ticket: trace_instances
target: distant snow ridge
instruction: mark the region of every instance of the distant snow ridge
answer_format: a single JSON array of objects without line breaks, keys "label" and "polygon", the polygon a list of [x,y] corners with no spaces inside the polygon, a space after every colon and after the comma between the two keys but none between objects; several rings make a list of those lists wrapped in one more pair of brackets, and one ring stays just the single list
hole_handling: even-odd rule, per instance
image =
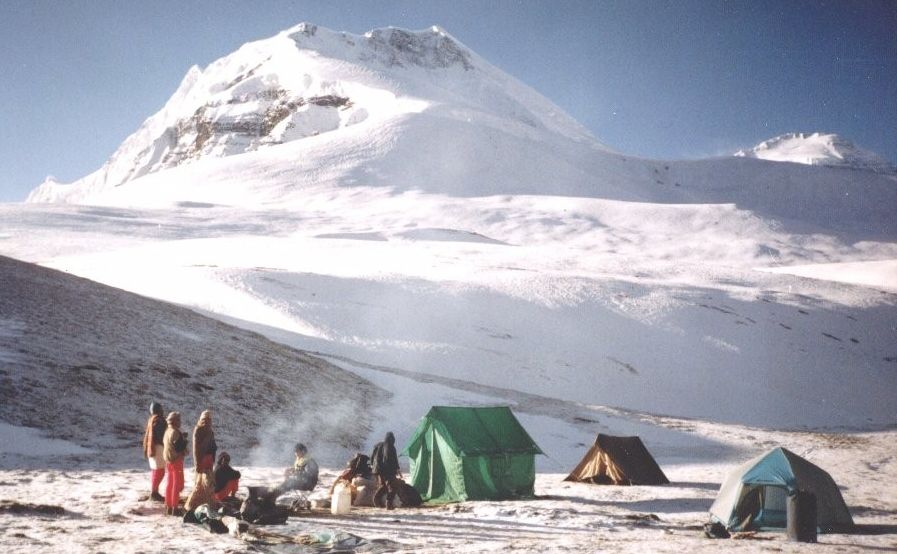
[{"label": "distant snow ridge", "polygon": [[270,38],[246,44],[202,70],[192,66],[166,105],[126,139],[102,168],[68,186],[49,179],[29,194],[28,202],[79,202],[148,174],[206,158],[222,158],[366,124],[368,136],[381,135],[388,122],[437,107],[450,117],[463,120],[512,120],[543,133],[559,135],[567,139],[598,144],[584,128],[549,101],[479,57],[437,26],[415,32],[392,28],[373,30],[361,36],[328,30],[305,22]]},{"label": "distant snow ridge", "polygon": [[756,158],[766,160],[857,169],[868,170],[880,173],[895,173],[895,168],[885,160],[876,154],[858,147],[851,142],[835,134],[817,132],[812,134],[806,133],[789,133],[762,142],[751,149],[737,151],[734,156]]}]

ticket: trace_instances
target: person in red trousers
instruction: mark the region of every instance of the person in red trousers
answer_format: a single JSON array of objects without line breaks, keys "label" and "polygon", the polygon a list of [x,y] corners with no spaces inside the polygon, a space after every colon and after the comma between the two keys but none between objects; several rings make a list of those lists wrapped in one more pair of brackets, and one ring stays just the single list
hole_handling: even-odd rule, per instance
[{"label": "person in red trousers", "polygon": [[165,498],[158,492],[165,473],[165,463],[163,453],[163,440],[167,425],[163,415],[162,406],[156,402],[152,402],[150,408],[150,416],[147,422],[143,442],[143,450],[151,471],[151,491],[150,498],[155,501],[162,502]]},{"label": "person in red trousers", "polygon": [[233,469],[230,465],[230,455],[226,452],[222,452],[219,456],[214,471],[214,496],[216,500],[220,502],[229,497],[233,497],[238,490],[241,473]]},{"label": "person in red trousers", "polygon": [[166,514],[171,515],[180,515],[178,506],[181,492],[184,487],[184,459],[186,455],[188,443],[187,438],[180,428],[181,422],[180,412],[172,412],[167,417],[168,427],[163,438],[163,456],[166,462],[167,482],[165,498]]}]

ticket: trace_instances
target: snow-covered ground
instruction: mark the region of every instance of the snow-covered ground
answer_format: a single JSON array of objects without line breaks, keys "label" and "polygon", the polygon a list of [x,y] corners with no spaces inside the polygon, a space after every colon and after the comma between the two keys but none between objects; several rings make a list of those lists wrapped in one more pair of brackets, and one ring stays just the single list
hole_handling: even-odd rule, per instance
[{"label": "snow-covered ground", "polygon": [[[832,235],[793,236],[758,218],[724,207],[632,204],[597,200],[517,197],[457,200],[423,195],[375,196],[353,209],[332,193],[332,212],[303,216],[282,211],[190,206],[165,210],[23,205],[1,206],[2,252],[187,306],[288,345],[310,351],[393,394],[368,411],[370,424],[359,448],[366,450],[389,429],[404,443],[429,406],[441,404],[508,404],[549,456],[538,458],[537,500],[511,503],[476,503],[393,514],[365,510],[337,520],[325,516],[291,521],[287,534],[330,529],[397,541],[416,551],[517,549],[522,550],[717,550],[720,544],[701,538],[699,527],[726,471],[766,448],[782,444],[826,468],[839,482],[856,521],[886,534],[824,536],[831,547],[894,547],[897,500],[890,486],[897,474],[893,448],[895,300],[886,282],[866,287],[755,270],[760,243],[777,243],[783,264],[800,259],[851,260],[892,251],[891,243],[847,244]],[[136,446],[93,456],[27,458],[3,455],[0,498],[63,505],[78,515],[56,518],[2,514],[6,531],[0,541],[18,550],[40,551],[74,543],[87,552],[111,540],[122,550],[208,548],[233,552],[250,547],[235,538],[211,536],[162,517],[157,507],[138,501],[148,478]],[[598,432],[641,435],[675,484],[669,487],[602,488],[560,483]],[[247,472],[248,482],[271,483],[276,471],[257,465],[252,451],[235,444],[235,463]],[[117,436],[118,445],[137,440],[149,394],[119,415],[130,425],[130,437]],[[320,458],[332,475],[356,448],[321,444]],[[301,414],[269,440],[286,448],[308,425]],[[725,544],[746,549],[785,547],[783,534],[770,534],[767,539]],[[6,318],[5,336],[23,332],[22,317]],[[227,418],[227,401],[211,391],[207,401]],[[490,224],[486,214],[503,214]]]},{"label": "snow-covered ground", "polygon": [[[6,288],[0,322],[0,365],[5,391],[27,391],[3,412],[11,424],[40,426],[48,439],[70,439],[90,453],[0,451],[0,498],[62,505],[73,513],[54,519],[0,512],[0,544],[14,550],[248,550],[251,546],[163,519],[157,507],[139,501],[148,479],[137,445],[147,407],[158,391],[141,385],[138,362],[185,368],[223,366],[224,386],[204,390],[203,374],[186,372],[202,391],[168,392],[166,408],[198,413],[203,402],[219,413],[224,444],[251,483],[269,483],[292,442],[305,439],[332,476],[356,449],[367,450],[390,429],[403,445],[428,407],[443,404],[509,404],[547,456],[537,458],[539,499],[506,503],[475,503],[392,513],[364,510],[345,518],[296,518],[285,533],[329,527],[396,541],[415,551],[554,550],[717,551],[721,544],[699,537],[716,489],[730,468],[772,446],[785,446],[833,473],[857,522],[885,534],[823,536],[827,551],[896,546],[897,297],[892,276],[897,253],[897,187],[892,174],[736,158],[683,162],[643,160],[610,151],[544,98],[485,62],[437,28],[417,33],[384,30],[359,37],[301,25],[189,74],[170,102],[124,143],[105,167],[73,185],[43,184],[30,199],[77,201],[81,204],[0,205],[0,254],[42,266],[18,265],[17,290]],[[641,435],[674,483],[668,487],[603,488],[560,483],[598,433]],[[79,429],[79,421],[55,427],[53,395],[67,395],[61,406],[109,403],[113,442]],[[723,543],[732,549],[799,549],[778,535]],[[253,392],[259,417],[245,426],[239,394],[230,394],[238,384]],[[333,386],[312,387],[291,378],[294,371],[330,376]],[[50,275],[49,267],[132,293]],[[57,367],[80,367],[82,379],[39,362],[47,351]],[[271,379],[282,401],[264,396]],[[284,77],[284,67],[303,67],[305,72]],[[45,371],[49,389],[29,372]],[[357,412],[338,409],[346,396]]]},{"label": "snow-covered ground", "polygon": [[[719,541],[703,538],[701,526],[723,477],[738,461],[718,457],[713,450],[695,448],[685,452],[672,448],[652,448],[672,483],[664,487],[610,487],[562,482],[565,472],[540,472],[536,479],[536,499],[504,502],[477,502],[391,511],[358,507],[345,516],[333,516],[322,510],[291,518],[287,525],[261,528],[277,535],[260,544],[257,539],[210,534],[203,529],[163,515],[161,505],[145,500],[148,473],[136,463],[126,469],[65,458],[66,451],[57,449],[52,458],[25,458],[0,453],[0,543],[6,551],[127,552],[201,551],[206,552],[322,552],[295,544],[279,545],[275,541],[318,533],[346,532],[372,541],[367,551],[462,552],[505,551],[536,552],[716,552],[722,550],[803,552],[809,546],[785,542],[783,533],[761,533],[751,539]],[[897,474],[894,446],[897,432],[861,433],[847,435],[773,431],[735,426],[666,420],[663,427],[688,426],[689,433],[717,440],[723,450],[751,452],[776,444],[787,444],[830,471],[840,485],[859,530],[855,534],[821,534],[813,552],[884,551],[895,549],[897,503],[888,486]],[[280,469],[262,466],[242,467],[245,485],[268,485],[278,482]],[[64,507],[65,514],[15,513],[4,510],[4,499]],[[324,496],[337,471],[333,467],[322,472],[322,483],[312,498]]]}]

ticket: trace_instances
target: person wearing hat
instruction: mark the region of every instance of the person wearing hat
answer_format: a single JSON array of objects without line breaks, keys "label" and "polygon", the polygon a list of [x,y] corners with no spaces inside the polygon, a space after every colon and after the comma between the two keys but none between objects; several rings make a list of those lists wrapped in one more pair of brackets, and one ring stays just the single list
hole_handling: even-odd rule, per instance
[{"label": "person wearing hat", "polygon": [[178,506],[181,492],[184,487],[184,459],[187,454],[187,447],[188,443],[186,435],[180,430],[181,422],[180,412],[170,412],[167,418],[168,426],[163,438],[163,454],[166,464],[167,481],[165,498],[166,514],[171,515],[178,515]]},{"label": "person wearing hat", "polygon": [[165,474],[165,461],[163,455],[163,440],[167,425],[163,415],[162,405],[153,401],[150,406],[150,416],[147,422],[143,439],[143,449],[144,455],[148,462],[151,472],[151,491],[150,498],[155,501],[161,502],[165,499],[158,491]]}]

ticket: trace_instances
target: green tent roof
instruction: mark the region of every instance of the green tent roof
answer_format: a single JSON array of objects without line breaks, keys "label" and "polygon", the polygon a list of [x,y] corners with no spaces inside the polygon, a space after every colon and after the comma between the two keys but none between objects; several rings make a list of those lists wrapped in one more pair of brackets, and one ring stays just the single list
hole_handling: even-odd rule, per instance
[{"label": "green tent roof", "polygon": [[443,436],[456,455],[519,454],[543,454],[540,449],[515,417],[509,407],[452,407],[438,406],[432,408],[424,417],[403,452],[406,456],[411,452],[431,425],[440,428]]}]

